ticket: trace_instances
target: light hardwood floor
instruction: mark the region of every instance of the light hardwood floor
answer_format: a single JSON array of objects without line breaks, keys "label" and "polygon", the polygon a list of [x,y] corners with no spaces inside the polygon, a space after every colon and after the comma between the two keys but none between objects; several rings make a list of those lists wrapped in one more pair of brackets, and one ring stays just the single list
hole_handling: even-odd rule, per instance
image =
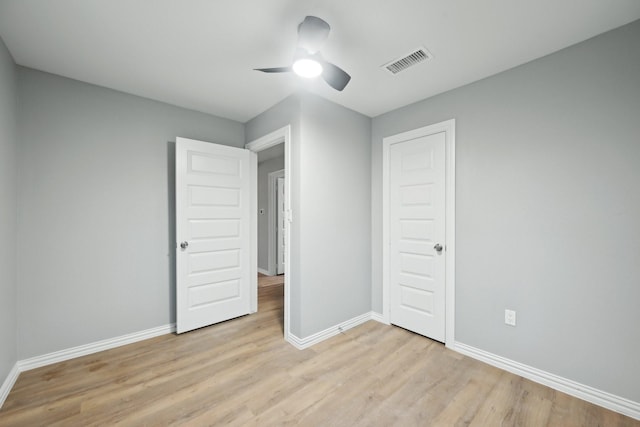
[{"label": "light hardwood floor", "polygon": [[258,286],[260,287],[264,287],[278,285],[283,285],[285,276],[283,275],[268,276],[260,273],[258,273]]},{"label": "light hardwood floor", "polygon": [[171,334],[22,373],[0,412],[0,426],[43,426],[132,425],[178,425],[193,426],[229,424],[253,426],[284,425],[324,426],[548,426],[639,426],[639,422],[553,390],[445,349],[443,345],[401,329],[370,321],[301,352],[288,344],[282,338],[282,285],[260,288],[258,313],[178,336]]}]

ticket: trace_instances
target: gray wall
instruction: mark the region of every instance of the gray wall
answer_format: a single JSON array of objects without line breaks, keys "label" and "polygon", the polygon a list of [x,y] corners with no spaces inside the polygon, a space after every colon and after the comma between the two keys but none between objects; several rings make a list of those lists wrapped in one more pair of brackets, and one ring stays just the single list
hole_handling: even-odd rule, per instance
[{"label": "gray wall", "polygon": [[241,147],[244,142],[244,126],[239,123],[137,97],[33,70],[19,68],[19,178],[18,347],[22,359],[175,322],[174,293],[174,169],[175,137],[180,136]]},{"label": "gray wall", "polygon": [[292,171],[292,199],[293,221],[291,229],[292,252],[291,271],[291,332],[298,337],[303,338],[371,310],[370,265],[371,214],[370,195],[371,119],[311,94],[298,94],[288,98],[246,124],[247,141],[254,140],[288,124],[292,124]]},{"label": "gray wall", "polygon": [[297,217],[301,222],[300,267],[302,280],[301,297],[301,337],[305,337],[367,312],[371,311],[371,261],[370,257],[371,237],[371,163],[371,119],[360,114],[313,95],[305,95],[302,99],[302,113],[300,163],[300,181],[301,205]]},{"label": "gray wall", "polygon": [[17,70],[12,58],[1,39],[0,40],[0,386],[17,360],[17,331],[16,290],[17,196],[16,181],[17,167]]},{"label": "gray wall", "polygon": [[[636,22],[509,71],[373,119],[373,309],[381,312],[381,146],[383,137],[455,117],[456,121],[456,246],[456,340],[635,401],[640,401],[638,354],[640,350],[640,224],[640,20]],[[503,325],[504,308],[516,309],[519,323],[515,328]]]},{"label": "gray wall", "polygon": [[268,259],[269,243],[268,239],[269,221],[268,209],[269,201],[268,175],[272,172],[284,169],[284,156],[279,157],[267,160],[258,164],[258,183],[257,187],[258,193],[258,209],[264,209],[264,214],[258,214],[258,268],[269,271]]}]

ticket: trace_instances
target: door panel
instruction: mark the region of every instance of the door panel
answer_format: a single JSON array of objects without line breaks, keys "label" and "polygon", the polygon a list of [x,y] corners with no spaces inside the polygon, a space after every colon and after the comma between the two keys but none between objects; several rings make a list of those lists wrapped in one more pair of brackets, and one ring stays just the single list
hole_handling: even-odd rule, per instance
[{"label": "door panel", "polygon": [[439,341],[445,341],[445,256],[434,248],[437,243],[445,246],[445,132],[390,145],[389,158],[389,234],[390,241],[389,264],[390,304],[390,322],[397,325]]},{"label": "door panel", "polygon": [[[176,267],[177,333],[184,332],[246,314],[250,312],[251,212],[251,171],[250,154],[247,150],[177,137],[176,146],[176,230],[177,238]],[[187,244],[183,249],[179,244],[183,242]]]}]

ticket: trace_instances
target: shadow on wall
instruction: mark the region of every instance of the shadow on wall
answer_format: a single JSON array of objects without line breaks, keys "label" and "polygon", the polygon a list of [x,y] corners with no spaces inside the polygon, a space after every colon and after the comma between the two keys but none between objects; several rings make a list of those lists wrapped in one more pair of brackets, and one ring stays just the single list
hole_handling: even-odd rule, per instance
[{"label": "shadow on wall", "polygon": [[176,242],[175,203],[175,162],[176,144],[174,140],[167,143],[167,186],[168,208],[167,212],[168,216],[168,254],[169,260],[168,264],[169,272],[169,278],[168,282],[169,286],[169,303],[170,323],[176,323],[176,254],[175,252]]}]

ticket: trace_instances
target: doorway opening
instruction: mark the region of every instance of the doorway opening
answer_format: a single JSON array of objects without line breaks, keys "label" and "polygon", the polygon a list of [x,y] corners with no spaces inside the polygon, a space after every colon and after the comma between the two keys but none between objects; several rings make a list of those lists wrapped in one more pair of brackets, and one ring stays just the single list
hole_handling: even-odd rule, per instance
[{"label": "doorway opening", "polygon": [[289,322],[290,302],[289,293],[290,263],[290,237],[289,226],[291,222],[290,169],[290,126],[285,127],[247,144],[246,148],[257,153],[257,172],[255,182],[254,231],[254,261],[252,267],[257,299],[254,311],[272,310],[282,318],[284,338],[289,342]]},{"label": "doorway opening", "polygon": [[284,179],[285,175],[284,162],[284,142],[257,153],[258,205],[258,309],[261,313],[268,311],[270,315],[278,319],[284,333],[284,286],[285,274],[284,267],[285,263],[284,258],[285,249],[284,228],[285,215],[284,210]]}]

